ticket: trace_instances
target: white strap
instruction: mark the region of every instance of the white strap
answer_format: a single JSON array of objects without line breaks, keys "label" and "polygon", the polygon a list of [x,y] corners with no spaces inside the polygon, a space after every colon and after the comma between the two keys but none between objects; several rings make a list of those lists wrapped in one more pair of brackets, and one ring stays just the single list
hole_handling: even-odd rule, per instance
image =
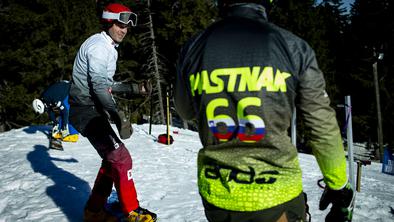
[{"label": "white strap", "polygon": [[119,13],[115,13],[104,11],[102,15],[102,18],[107,19],[118,19],[119,17]]}]

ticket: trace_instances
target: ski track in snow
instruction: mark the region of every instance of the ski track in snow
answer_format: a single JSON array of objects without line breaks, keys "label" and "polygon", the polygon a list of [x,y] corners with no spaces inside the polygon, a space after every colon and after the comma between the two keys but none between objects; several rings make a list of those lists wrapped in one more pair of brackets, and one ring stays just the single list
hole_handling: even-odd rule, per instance
[{"label": "ski track in snow", "polygon": [[[52,221],[82,221],[83,208],[88,197],[101,162],[100,158],[87,139],[80,136],[78,143],[63,143],[65,151],[49,150],[47,136],[50,126],[30,126],[0,134],[0,204],[0,222],[29,221],[39,222]],[[134,132],[131,138],[124,141],[133,158],[133,176],[141,206],[157,213],[160,222],[207,222],[204,215],[204,211],[198,191],[196,169],[197,153],[201,146],[197,132],[176,128],[171,128],[171,134],[175,140],[174,144],[168,146],[155,141],[159,134],[166,133],[166,127],[162,125],[152,125],[152,135],[149,135],[149,124],[143,125],[133,125]],[[390,207],[394,208],[394,176],[381,173],[381,164],[373,163],[369,166],[363,166],[361,192],[357,194],[353,221],[369,221],[384,222],[394,221],[394,216],[390,211]],[[318,211],[319,198],[323,190],[317,186],[316,181],[322,177],[314,157],[306,154],[300,154],[300,162],[303,173],[304,190],[308,195],[308,203],[312,217],[312,221],[321,222],[329,211]]]}]

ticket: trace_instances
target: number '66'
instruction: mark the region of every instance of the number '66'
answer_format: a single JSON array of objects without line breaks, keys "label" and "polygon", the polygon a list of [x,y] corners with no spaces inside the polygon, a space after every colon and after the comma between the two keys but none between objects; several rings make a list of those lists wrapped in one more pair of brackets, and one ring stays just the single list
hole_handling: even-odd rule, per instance
[{"label": "number '66'", "polygon": [[251,143],[256,142],[264,138],[265,132],[265,125],[263,120],[260,116],[249,114],[246,115],[246,108],[252,106],[261,107],[262,103],[260,98],[254,97],[246,97],[237,102],[237,107],[236,114],[238,114],[235,121],[231,116],[224,114],[219,114],[215,115],[215,110],[219,107],[229,108],[229,104],[228,99],[224,98],[218,98],[211,101],[207,104],[206,111],[207,121],[210,129],[216,138],[218,138],[220,142],[225,142],[234,138],[238,138],[240,141],[247,142]]}]

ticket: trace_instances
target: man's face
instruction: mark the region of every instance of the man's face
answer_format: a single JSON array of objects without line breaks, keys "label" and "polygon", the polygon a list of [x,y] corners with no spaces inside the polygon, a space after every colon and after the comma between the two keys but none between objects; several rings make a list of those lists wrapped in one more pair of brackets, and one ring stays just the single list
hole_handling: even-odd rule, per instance
[{"label": "man's face", "polygon": [[109,28],[108,32],[112,39],[117,43],[123,42],[122,41],[125,36],[126,36],[127,32],[128,25],[117,22],[116,22],[111,26],[113,27]]}]

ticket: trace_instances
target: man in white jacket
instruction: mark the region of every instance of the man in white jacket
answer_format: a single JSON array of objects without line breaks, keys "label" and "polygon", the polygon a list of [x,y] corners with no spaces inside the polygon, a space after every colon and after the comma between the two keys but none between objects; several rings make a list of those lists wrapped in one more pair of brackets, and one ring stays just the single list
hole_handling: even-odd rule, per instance
[{"label": "man in white jacket", "polygon": [[132,160],[130,154],[125,146],[111,127],[109,119],[115,122],[121,139],[126,139],[130,137],[132,132],[131,124],[125,117],[123,112],[119,112],[113,99],[111,92],[118,56],[116,48],[126,35],[129,26],[136,26],[137,15],[124,5],[112,3],[105,7],[102,16],[103,31],[91,36],[81,45],[74,62],[72,80],[70,91],[70,120],[83,136],[87,137],[102,159],[102,163],[89,199],[85,207],[84,216],[84,221],[116,221],[116,218],[107,213],[104,207],[114,184],[125,216],[124,220],[132,222],[139,221],[152,222],[156,220],[156,214],[140,207],[132,176]]}]

